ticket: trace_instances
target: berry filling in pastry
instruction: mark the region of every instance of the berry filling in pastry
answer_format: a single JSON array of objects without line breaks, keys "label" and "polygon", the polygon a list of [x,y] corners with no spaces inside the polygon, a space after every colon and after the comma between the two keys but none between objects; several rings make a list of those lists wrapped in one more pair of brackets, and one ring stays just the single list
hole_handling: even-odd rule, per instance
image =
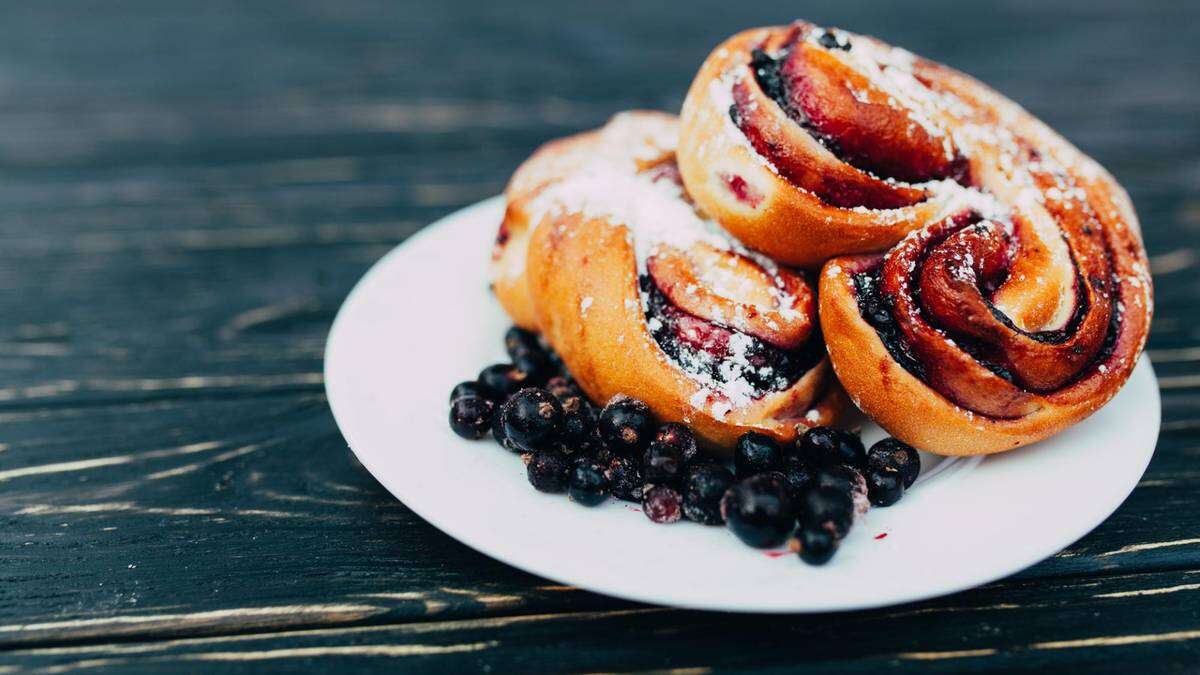
[{"label": "berry filling in pastry", "polygon": [[[1064,317],[1060,326],[1053,321],[1037,329],[1023,328],[996,303],[1010,276],[1021,246],[1013,227],[982,218],[978,213],[964,212],[907,239],[872,266],[853,275],[858,310],[874,329],[894,361],[967,410],[1002,418],[1016,418],[1039,409],[1035,394],[1049,393],[1069,385],[1110,354],[1121,327],[1122,305],[1112,291],[1117,285],[1099,239],[1092,242],[1098,250],[1071,257],[1070,284],[1054,312]],[[1087,262],[1084,268],[1076,262],[1080,258]]]},{"label": "berry filling in pastry", "polygon": [[[965,182],[968,165],[946,131],[931,119],[922,119],[919,106],[897,104],[903,92],[900,82],[911,88],[923,86],[910,75],[902,79],[891,65],[868,56],[853,58],[853,45],[845,33],[798,23],[782,34],[772,34],[750,53],[748,65],[753,77],[741,77],[732,84],[731,118],[758,153],[771,162],[785,178],[835,206],[886,209],[913,205],[925,199],[925,190],[907,185],[947,179]],[[793,149],[805,145],[799,134],[807,134],[845,165],[834,171],[815,165]],[[779,111],[793,124],[781,124]]]},{"label": "berry filling in pastry", "polygon": [[816,267],[832,256],[883,251],[905,236],[969,205],[977,179],[969,152],[975,130],[964,123],[974,112],[920,57],[865,36],[798,21],[790,25],[744,31],[722,43],[709,56],[692,85],[682,111],[683,128],[678,151],[680,170],[687,190],[701,208],[749,248],[795,268]]},{"label": "berry filling in pastry", "polygon": [[781,348],[753,335],[722,326],[690,313],[673,304],[648,274],[640,278],[641,287],[646,299],[648,327],[659,347],[685,372],[722,390],[732,390],[754,400],[770,392],[787,390],[824,357],[824,346],[819,339],[811,339],[797,347],[789,349]]}]

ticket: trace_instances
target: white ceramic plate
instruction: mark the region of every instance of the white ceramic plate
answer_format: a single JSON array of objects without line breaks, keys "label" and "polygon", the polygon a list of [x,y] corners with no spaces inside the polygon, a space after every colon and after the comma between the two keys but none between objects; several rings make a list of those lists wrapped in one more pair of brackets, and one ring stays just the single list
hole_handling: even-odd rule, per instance
[{"label": "white ceramic plate", "polygon": [[[549,579],[618,597],[673,606],[731,611],[806,612],[870,608],[942,595],[995,580],[1040,561],[1076,541],[1110,515],[1133,489],[1153,454],[1160,423],[1160,400],[1151,365],[1144,359],[1123,391],[1107,406],[1085,422],[1052,439],[1024,449],[985,459],[945,460],[925,456],[921,479],[895,507],[873,510],[854,527],[831,564],[811,568],[789,554],[772,554],[743,546],[727,529],[682,522],[664,526],[652,523],[634,505],[613,500],[592,510],[530,488],[520,459],[487,439],[473,443],[456,437],[447,426],[448,392],[456,382],[471,378],[482,366],[504,359],[501,336],[509,324],[487,288],[489,248],[504,205],[494,198],[454,214],[409,239],[374,266],[348,297],[334,324],[327,345],[325,372],[329,404],[348,443],[367,469],[404,504],[442,531],[489,556]],[[875,426],[864,433],[868,443],[884,435]]]}]

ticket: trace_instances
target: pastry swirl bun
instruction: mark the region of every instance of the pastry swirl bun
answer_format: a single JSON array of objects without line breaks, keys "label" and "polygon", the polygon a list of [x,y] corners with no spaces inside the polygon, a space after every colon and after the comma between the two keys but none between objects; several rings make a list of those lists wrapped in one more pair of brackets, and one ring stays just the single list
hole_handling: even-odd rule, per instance
[{"label": "pastry swirl bun", "polygon": [[946,120],[951,146],[967,162],[946,213],[888,248],[885,253],[835,257],[824,266],[820,283],[820,316],[831,359],[841,382],[862,410],[897,437],[924,450],[950,455],[986,454],[1019,447],[1050,436],[1082,420],[1112,398],[1129,377],[1146,342],[1153,308],[1152,287],[1137,218],[1126,193],[1106,171],[1026,111],[978,82],[947,67],[912,57],[909,68]]},{"label": "pastry swirl bun", "polygon": [[941,97],[931,91],[914,68],[915,56],[871,38],[799,22],[788,26],[748,30],[730,38],[711,53],[692,84],[683,106],[679,163],[684,182],[698,205],[748,246],[786,264],[815,268],[834,255],[884,250],[906,234],[949,215],[963,194],[959,184],[969,181],[969,166],[952,128],[957,124]]},{"label": "pastry swirl bun", "polygon": [[661,420],[688,423],[709,448],[729,448],[740,434],[754,429],[784,440],[795,438],[798,426],[835,423],[847,402],[832,376],[815,317],[815,291],[804,277],[743,248],[717,226],[699,215],[684,193],[673,158],[678,131],[676,117],[660,113],[632,112],[617,115],[602,129],[560,141],[540,151],[530,162],[557,162],[586,151],[588,162],[561,172],[554,182],[509,204],[509,213],[520,212],[529,225],[524,260],[527,291],[534,320],[588,396],[602,403],[622,393],[645,401]]}]

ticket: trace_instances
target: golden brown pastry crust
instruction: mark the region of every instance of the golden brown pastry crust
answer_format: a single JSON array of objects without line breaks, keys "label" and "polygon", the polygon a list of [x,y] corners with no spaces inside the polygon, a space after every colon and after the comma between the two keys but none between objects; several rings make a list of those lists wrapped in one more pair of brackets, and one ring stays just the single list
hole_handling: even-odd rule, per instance
[{"label": "golden brown pastry crust", "polygon": [[[782,46],[796,29],[815,30],[811,25],[799,23],[789,26],[748,30],[729,38],[709,55],[691,86],[683,106],[678,162],[688,191],[700,207],[750,248],[763,252],[784,264],[815,268],[834,255],[884,250],[907,233],[948,215],[959,192],[946,182],[908,186],[901,181],[883,181],[844,162],[796,124],[757,84],[750,64],[754,50]],[[831,177],[839,177],[842,187],[854,190],[840,206],[793,181],[775,160],[787,158],[820,188],[834,189]],[[779,158],[764,157],[734,120],[731,107],[745,109],[766,142],[779,151]],[[861,206],[855,194],[881,192],[883,201],[897,197],[896,192],[920,196],[914,204]],[[868,48],[890,57],[892,49],[866,36],[844,33],[861,53]],[[839,73],[851,85],[863,88],[879,77],[869,78],[859,70],[849,69]],[[893,125],[904,129],[912,123],[896,120]],[[825,55],[836,64],[841,52]]]},{"label": "golden brown pastry crust", "polygon": [[[913,232],[883,253],[833,257],[821,274],[819,315],[834,370],[855,404],[893,435],[922,449],[945,455],[981,455],[1028,445],[1076,424],[1110,400],[1131,375],[1146,341],[1153,308],[1152,287],[1137,218],[1126,193],[1106,171],[1020,107],[980,83],[945,66],[913,57],[911,72],[941,100],[952,100],[953,138],[969,162],[969,199],[961,200],[948,215]],[[879,290],[874,297],[860,283]]]},{"label": "golden brown pastry crust", "polygon": [[587,163],[602,141],[599,130],[595,130],[567,138],[554,140],[541,145],[514,173],[505,190],[506,210],[495,240],[492,257],[492,289],[502,307],[508,314],[515,325],[531,330],[538,330],[537,321],[525,276],[525,258],[531,226],[529,208],[533,200],[544,190]]},{"label": "golden brown pastry crust", "polygon": [[938,454],[963,456],[991,454],[1021,447],[1045,439],[1083,420],[1114,397],[1133,370],[1144,343],[1143,322],[1139,315],[1122,331],[1110,356],[1092,365],[1079,380],[1066,387],[1037,397],[1036,410],[1015,418],[994,418],[955,404],[899,364],[888,351],[875,328],[865,321],[859,310],[853,278],[854,273],[877,264],[877,255],[831,259],[822,273],[819,312],[827,346],[838,379],[858,407],[892,435],[920,449]]},{"label": "golden brown pastry crust", "polygon": [[[899,439],[938,454],[981,455],[1028,445],[1079,422],[1112,398],[1130,375],[1144,346],[1152,313],[1152,289],[1136,216],[1125,192],[1105,170],[1014,103],[965,75],[864,36],[799,24],[741,32],[716,49],[705,63],[685,100],[676,166],[660,141],[658,159],[639,157],[631,173],[676,167],[694,205],[750,247],[788,265],[823,266],[819,292],[820,324],[829,355],[785,390],[734,402],[728,392],[716,394],[667,355],[650,325],[638,271],[661,269],[670,279],[650,277],[663,293],[681,293],[707,264],[701,251],[683,244],[670,256],[646,258],[628,221],[566,200],[551,214],[535,204],[599,152],[626,147],[614,139],[642,124],[662,130],[670,118],[632,115],[606,128],[547,146],[513,179],[507,220],[527,257],[498,256],[526,279],[498,292],[515,319],[541,328],[593,400],[624,393],[646,400],[664,420],[690,422],[708,445],[728,447],[742,432],[753,429],[791,439],[798,425],[830,423],[844,416],[844,392],[829,375],[829,363],[857,405]],[[784,326],[760,307],[734,323],[774,345],[804,339],[810,329],[802,322]],[[674,297],[674,306],[720,324],[728,304],[704,294]]]},{"label": "golden brown pastry crust", "polygon": [[[714,415],[712,402],[706,399],[697,407],[695,400],[705,389],[668,359],[649,332],[639,298],[636,264],[623,227],[606,220],[572,214],[557,219],[552,225],[536,229],[530,243],[529,272],[532,295],[537,298],[538,314],[545,337],[559,352],[577,382],[593,400],[603,403],[620,393],[645,401],[661,420],[687,423],[710,448],[729,449],[743,432],[759,431],[783,440],[795,439],[797,426],[838,423],[846,406],[846,398],[832,378],[826,358],[785,391],[768,394],[751,405],[734,408],[724,415]],[[580,307],[586,297],[591,299],[586,317],[581,316]]]},{"label": "golden brown pastry crust", "polygon": [[[709,449],[729,449],[740,434],[754,429],[782,440],[795,439],[798,426],[837,423],[847,407],[847,400],[833,378],[825,357],[783,391],[771,391],[753,400],[731,400],[718,388],[700,382],[664,352],[650,331],[639,281],[639,267],[634,239],[641,235],[614,214],[595,213],[572,200],[568,175],[556,192],[548,191],[523,206],[527,213],[544,214],[529,234],[525,275],[537,325],[589,397],[602,404],[620,393],[644,400],[661,420],[688,423]],[[672,146],[676,126],[672,117],[654,113],[622,113],[601,132],[609,152],[628,155],[630,174],[670,169],[673,147],[656,147],[648,139],[672,139],[664,146]],[[539,152],[572,153],[572,143],[591,144],[597,141],[594,131]],[[638,197],[620,192],[611,196],[617,200]],[[767,337],[783,339],[766,330]]]}]

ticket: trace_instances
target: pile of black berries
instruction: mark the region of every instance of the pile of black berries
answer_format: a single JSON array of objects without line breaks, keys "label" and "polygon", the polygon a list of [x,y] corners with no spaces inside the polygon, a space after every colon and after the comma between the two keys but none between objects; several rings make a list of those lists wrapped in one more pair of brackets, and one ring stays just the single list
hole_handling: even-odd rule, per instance
[{"label": "pile of black berries", "polygon": [[641,504],[644,514],[654,522],[670,523],[684,518],[707,525],[725,525],[747,545],[769,549],[787,543],[806,563],[823,564],[830,559],[856,518],[870,507],[893,505],[914,482],[921,468],[916,450],[895,439],[885,439],[867,450],[856,433],[825,427],[810,428],[794,443],[782,444],[768,435],[750,432],[738,439],[731,465],[701,455],[694,432],[680,423],[660,424],[644,401],[619,395],[598,410],[563,369],[560,359],[534,333],[515,327],[506,332],[504,343],[511,361],[485,367],[475,380],[458,383],[450,393],[449,426],[463,438],[478,440],[490,431],[501,446],[521,455],[530,484],[542,492],[565,493],[576,503],[593,507],[612,497]]},{"label": "pile of black berries", "polygon": [[877,443],[867,451],[857,433],[825,427],[815,427],[806,431],[785,454],[784,476],[794,504],[797,528],[788,545],[805,562],[818,565],[828,562],[857,517],[865,513],[870,506],[886,507],[896,503],[916,479],[920,471],[919,455],[915,449],[895,439],[889,438]]}]

